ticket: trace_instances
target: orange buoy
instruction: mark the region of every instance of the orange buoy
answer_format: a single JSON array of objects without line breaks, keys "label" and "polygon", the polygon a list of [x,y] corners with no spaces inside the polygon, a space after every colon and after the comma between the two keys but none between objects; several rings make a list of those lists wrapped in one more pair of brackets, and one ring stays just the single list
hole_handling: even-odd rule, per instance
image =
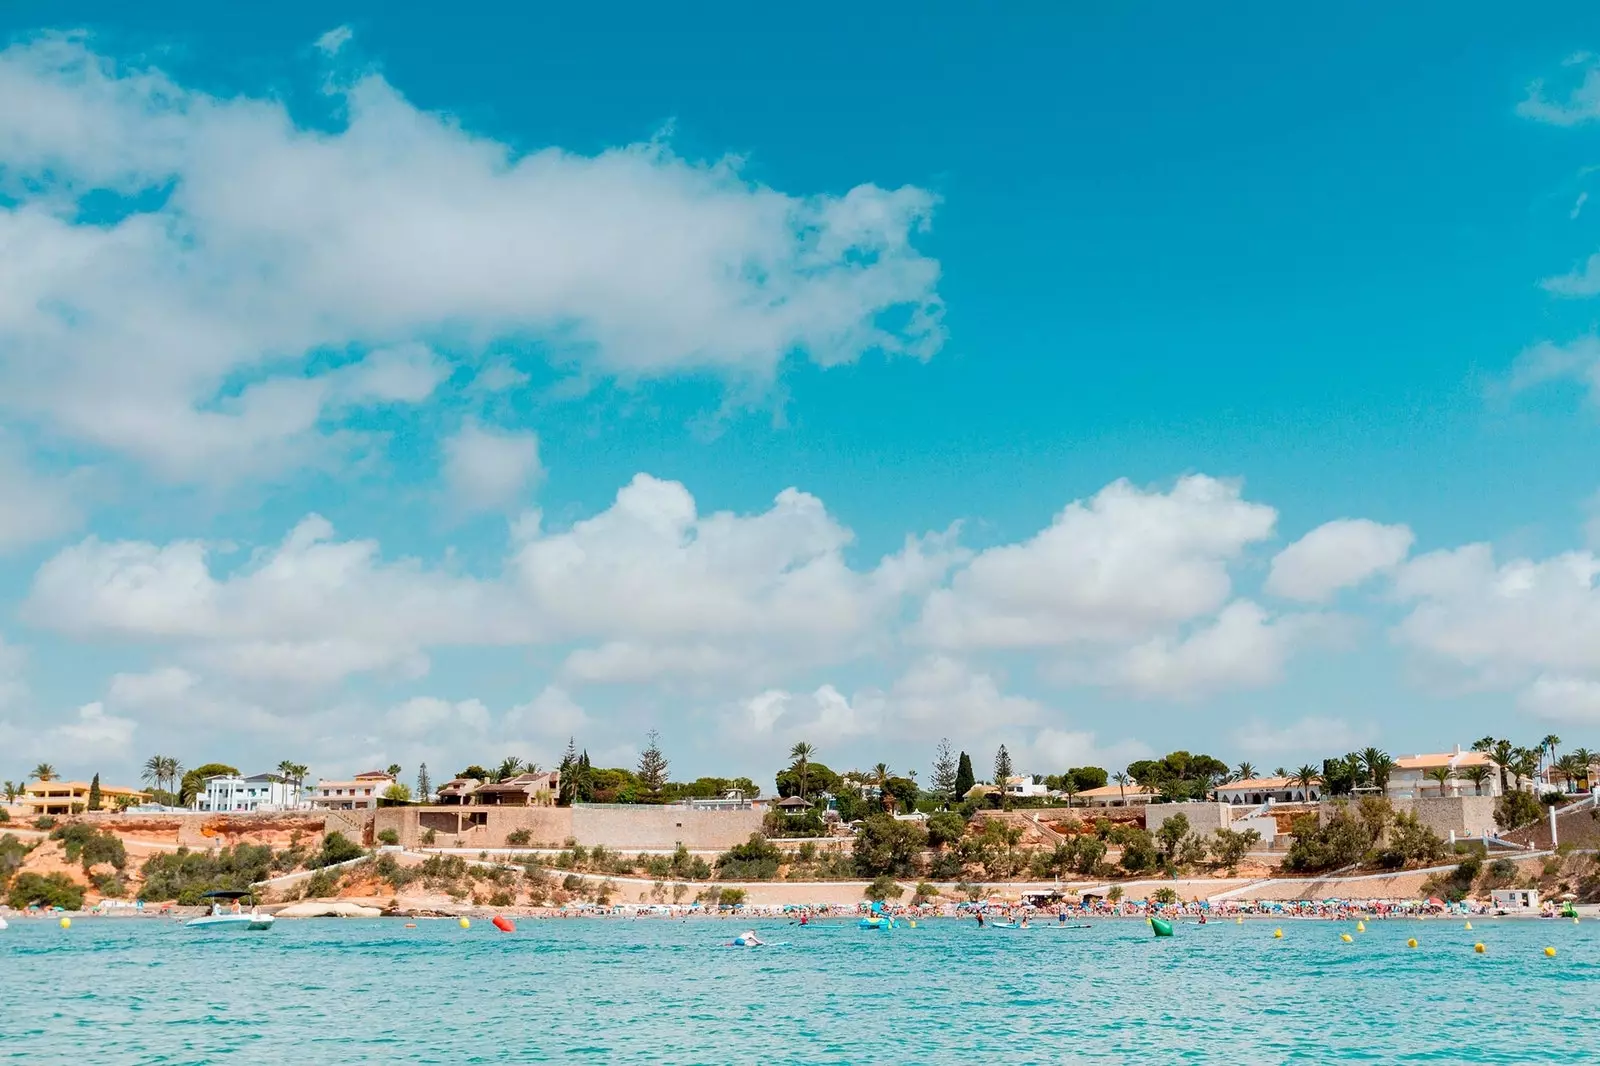
[{"label": "orange buoy", "polygon": [[515,932],[516,928],[515,924],[509,919],[503,916],[497,916],[492,919],[492,924],[498,929],[503,932]]}]

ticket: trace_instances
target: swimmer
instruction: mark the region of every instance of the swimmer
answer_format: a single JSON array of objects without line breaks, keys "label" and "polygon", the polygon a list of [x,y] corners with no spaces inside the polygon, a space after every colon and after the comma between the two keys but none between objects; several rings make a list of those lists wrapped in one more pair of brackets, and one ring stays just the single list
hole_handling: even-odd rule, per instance
[{"label": "swimmer", "polygon": [[757,936],[754,930],[749,930],[744,933],[736,937],[730,946],[739,946],[750,947],[763,946],[763,942]]}]

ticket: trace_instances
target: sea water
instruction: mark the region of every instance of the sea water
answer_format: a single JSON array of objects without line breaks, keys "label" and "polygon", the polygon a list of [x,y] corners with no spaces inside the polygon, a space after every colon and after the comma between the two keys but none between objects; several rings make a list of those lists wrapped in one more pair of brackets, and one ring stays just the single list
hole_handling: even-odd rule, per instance
[{"label": "sea water", "polygon": [[[452,921],[286,920],[264,933],[207,932],[160,919],[82,919],[64,931],[52,920],[15,919],[0,935],[0,1062],[104,1064],[167,1063],[529,1063],[533,1062],[790,1063],[1330,1063],[1363,1062],[1519,1063],[1589,1061],[1600,1038],[1593,987],[1600,974],[1600,922],[1488,920],[1369,921],[1363,934],[1352,923],[1311,921],[1180,924],[1172,938],[1153,938],[1144,921],[1099,921],[1090,928],[981,929],[969,921],[933,920],[883,933],[832,920],[802,927],[779,920],[524,920],[508,935],[481,921],[464,930]],[[750,949],[727,946],[746,927],[773,945]]]}]

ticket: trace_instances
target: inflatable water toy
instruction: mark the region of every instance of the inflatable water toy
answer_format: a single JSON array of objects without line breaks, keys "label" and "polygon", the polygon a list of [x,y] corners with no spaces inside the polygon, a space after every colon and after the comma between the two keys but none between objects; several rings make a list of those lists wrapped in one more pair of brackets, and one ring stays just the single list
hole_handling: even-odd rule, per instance
[{"label": "inflatable water toy", "polygon": [[1171,937],[1173,934],[1173,924],[1165,919],[1154,918],[1149,921],[1156,937]]},{"label": "inflatable water toy", "polygon": [[516,926],[511,920],[502,916],[497,916],[492,919],[493,926],[502,932],[510,933],[516,931]]},{"label": "inflatable water toy", "polygon": [[865,929],[869,928],[883,930],[892,929],[895,923],[893,918],[875,915],[861,918],[857,927]]},{"label": "inflatable water toy", "polygon": [[732,942],[732,946],[747,947],[754,947],[763,946],[764,944],[752,929],[736,936]]}]

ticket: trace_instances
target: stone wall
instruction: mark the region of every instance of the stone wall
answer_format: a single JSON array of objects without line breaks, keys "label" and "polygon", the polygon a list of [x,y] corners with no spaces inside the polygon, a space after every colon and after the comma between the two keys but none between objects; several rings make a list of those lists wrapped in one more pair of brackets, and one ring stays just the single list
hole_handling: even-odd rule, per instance
[{"label": "stone wall", "polygon": [[1217,829],[1230,826],[1234,811],[1241,813],[1248,808],[1237,807],[1224,803],[1208,802],[1186,803],[1171,803],[1149,804],[1144,809],[1146,829],[1153,833],[1168,819],[1179,813],[1186,817],[1192,830],[1202,836],[1209,835]]},{"label": "stone wall", "polygon": [[[206,850],[243,843],[266,844],[279,848],[287,847],[297,833],[304,843],[316,844],[324,830],[326,811],[297,811],[242,813],[179,812],[85,812],[77,818],[129,840],[159,843],[174,843],[198,850]],[[342,825],[338,826],[354,839],[360,839],[361,828],[358,823],[353,830]]]},{"label": "stone wall", "polygon": [[[423,834],[432,829],[434,846],[461,848],[499,848],[515,846],[559,848],[570,838],[587,847],[598,845],[625,851],[673,849],[680,843],[691,850],[724,850],[760,830],[764,812],[760,810],[699,810],[669,806],[579,806],[571,808],[531,807],[470,807],[450,806],[383,808],[375,812],[374,831],[394,830],[401,845],[411,847],[423,846]],[[519,830],[527,830],[526,845],[511,845],[506,837]]]},{"label": "stone wall", "polygon": [[1485,832],[1493,834],[1499,831],[1494,818],[1495,797],[1474,795],[1454,797],[1431,797],[1392,801],[1396,812],[1412,811],[1416,814],[1420,822],[1447,839],[1453,830],[1457,838],[1479,836]]}]

